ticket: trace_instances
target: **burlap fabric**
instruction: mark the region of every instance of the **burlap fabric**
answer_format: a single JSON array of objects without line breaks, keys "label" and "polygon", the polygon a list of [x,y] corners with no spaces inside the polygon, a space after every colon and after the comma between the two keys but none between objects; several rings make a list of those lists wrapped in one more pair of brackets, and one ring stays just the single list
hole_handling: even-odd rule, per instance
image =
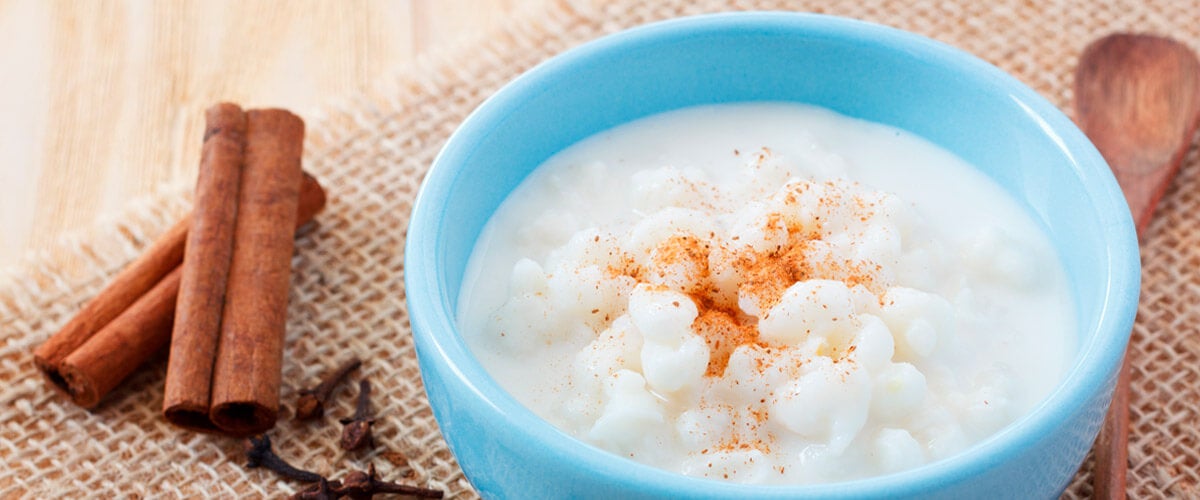
[{"label": "burlap fabric", "polygon": [[[472,109],[509,79],[553,54],[607,33],[664,18],[734,9],[784,9],[832,13],[890,25],[948,42],[1000,66],[1064,109],[1070,105],[1073,68],[1080,50],[1092,39],[1118,29],[1167,34],[1200,49],[1200,4],[1194,0],[1123,1],[1119,2],[890,0],[873,2],[673,0],[650,5],[626,0],[608,3],[553,3],[529,12],[504,30],[481,38],[479,43],[429,60],[381,86],[382,91],[333,108],[324,119],[310,123],[305,167],[319,176],[328,189],[331,201],[315,227],[297,241],[282,397],[289,406],[298,391],[353,351],[368,360],[361,372],[376,384],[377,450],[365,455],[346,455],[336,447],[339,428],[332,419],[351,413],[351,391],[344,388],[323,424],[295,424],[285,416],[273,432],[278,452],[300,466],[333,475],[374,462],[383,476],[446,489],[450,497],[476,496],[443,443],[424,396],[410,337],[402,287],[404,230],[420,179],[446,138]],[[243,468],[239,441],[182,431],[167,424],[159,415],[165,362],[157,362],[138,372],[93,412],[78,409],[50,391],[34,371],[30,354],[129,260],[188,208],[191,187],[182,184],[163,187],[160,196],[135,202],[123,213],[87,231],[69,236],[0,281],[0,497],[217,497],[278,496],[295,490],[268,472]],[[1200,157],[1194,148],[1144,240],[1144,295],[1130,354],[1134,362],[1130,494],[1135,498],[1200,497],[1200,309],[1200,228],[1194,214],[1200,211]],[[1090,462],[1083,468],[1066,497],[1089,497]]]}]

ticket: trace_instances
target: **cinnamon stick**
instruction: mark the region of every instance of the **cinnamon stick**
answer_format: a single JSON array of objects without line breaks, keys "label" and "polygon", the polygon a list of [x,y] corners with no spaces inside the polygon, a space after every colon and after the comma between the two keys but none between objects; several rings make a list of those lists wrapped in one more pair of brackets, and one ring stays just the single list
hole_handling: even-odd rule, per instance
[{"label": "cinnamon stick", "polygon": [[[180,274],[177,270],[181,264],[190,221],[190,214],[170,229],[150,246],[148,250],[125,269],[58,332],[35,351],[35,363],[55,388],[66,394],[77,404],[86,408],[94,407],[108,392],[169,342]],[[316,180],[305,173],[300,188],[301,195],[296,214],[296,228],[307,223],[325,206],[325,194]]]},{"label": "cinnamon stick", "polygon": [[189,224],[186,218],[170,228],[141,255],[115,276],[103,290],[87,303],[61,329],[34,351],[34,363],[54,388],[66,393],[71,393],[66,380],[58,368],[65,359],[148,292],[179,265],[183,258]]},{"label": "cinnamon stick", "polygon": [[247,138],[230,268],[221,323],[221,331],[213,372],[210,418],[215,425],[226,432],[245,435],[265,431],[274,425],[278,412],[283,345],[293,246],[292,228],[296,217],[304,125],[301,119],[287,111],[273,109],[247,111]]},{"label": "cinnamon stick", "polygon": [[164,393],[164,415],[167,420],[179,426],[201,430],[215,430],[208,417],[212,369],[218,341],[223,304],[233,247],[233,233],[238,207],[237,203],[246,141],[246,115],[238,105],[222,102],[206,111],[206,127],[195,195],[194,208],[178,295]]},{"label": "cinnamon stick", "polygon": [[66,382],[70,396],[80,407],[91,408],[98,404],[103,396],[113,389],[142,363],[160,350],[169,338],[175,306],[174,297],[179,288],[180,270],[176,269],[112,321],[103,327],[94,337],[64,359],[58,369]]}]

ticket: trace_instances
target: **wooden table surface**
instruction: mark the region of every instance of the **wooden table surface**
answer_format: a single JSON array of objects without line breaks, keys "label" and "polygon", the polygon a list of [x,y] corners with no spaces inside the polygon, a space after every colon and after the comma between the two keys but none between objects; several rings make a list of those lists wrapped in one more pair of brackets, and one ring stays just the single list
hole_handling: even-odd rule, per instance
[{"label": "wooden table surface", "polygon": [[206,106],[223,99],[257,107],[287,107],[308,120],[322,105],[382,84],[420,56],[483,36],[525,8],[538,8],[538,0],[373,0],[319,1],[242,0],[80,1],[0,0],[0,171],[0,270],[17,264],[27,251],[47,246],[66,231],[79,228],[170,181],[194,178]]}]

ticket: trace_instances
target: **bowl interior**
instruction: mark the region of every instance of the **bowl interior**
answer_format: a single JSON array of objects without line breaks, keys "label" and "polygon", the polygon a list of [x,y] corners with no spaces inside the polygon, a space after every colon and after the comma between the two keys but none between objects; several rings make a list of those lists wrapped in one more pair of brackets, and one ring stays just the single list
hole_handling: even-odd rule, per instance
[{"label": "bowl interior", "polygon": [[[1067,414],[1052,415],[1060,406],[1077,410],[1110,376],[1127,338],[1138,289],[1136,241],[1125,203],[1102,158],[1065,116],[1038,95],[990,65],[947,46],[898,31],[864,23],[813,15],[739,14],[660,23],[594,42],[557,57],[520,77],[478,109],[450,140],[429,174],[410,229],[408,262],[410,302],[419,290],[427,304],[410,307],[436,311],[425,319],[453,358],[474,372],[480,369],[454,331],[453,317],[466,264],[476,239],[491,213],[527,174],[554,153],[594,133],[640,117],[692,105],[745,101],[793,101],[825,107],[846,115],[906,129],[962,157],[990,177],[1016,198],[1048,233],[1066,269],[1077,310],[1080,353],[1066,383],[1039,410],[1044,428]],[[489,379],[476,382],[487,392],[498,391]]]}]

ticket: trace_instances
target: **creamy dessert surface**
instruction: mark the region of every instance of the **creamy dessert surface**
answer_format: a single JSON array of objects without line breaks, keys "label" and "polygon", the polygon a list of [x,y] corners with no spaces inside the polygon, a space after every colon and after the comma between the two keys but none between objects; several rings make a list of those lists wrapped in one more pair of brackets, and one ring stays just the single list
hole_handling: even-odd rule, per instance
[{"label": "creamy dessert surface", "polygon": [[593,136],[547,160],[510,195],[486,226],[472,255],[459,299],[458,323],[474,354],[505,389],[541,417],[582,440],[631,459],[687,475],[742,482],[791,484],[841,481],[903,470],[959,453],[1027,413],[1059,383],[1075,353],[1075,325],[1065,275],[1048,240],[1028,215],[998,185],[953,155],[909,133],[799,104],[756,103],[694,107],[645,118]]}]

